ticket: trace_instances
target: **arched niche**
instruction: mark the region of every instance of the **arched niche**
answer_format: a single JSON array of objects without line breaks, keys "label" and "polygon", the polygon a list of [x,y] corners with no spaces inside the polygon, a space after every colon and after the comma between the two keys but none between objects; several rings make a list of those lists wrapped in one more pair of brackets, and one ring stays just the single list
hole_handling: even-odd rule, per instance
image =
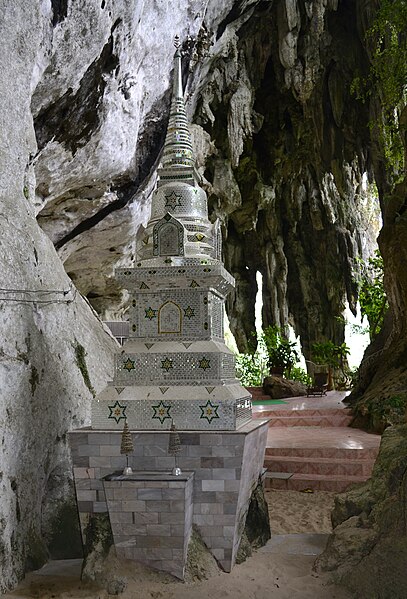
[{"label": "arched niche", "polygon": [[159,308],[158,315],[158,333],[161,334],[169,334],[167,333],[180,334],[181,333],[182,323],[182,315],[181,308],[175,302],[171,301],[167,301]]},{"label": "arched niche", "polygon": [[182,223],[167,213],[161,220],[157,222],[153,229],[153,242],[154,246],[153,251],[154,256],[184,256],[184,250],[185,230]]}]

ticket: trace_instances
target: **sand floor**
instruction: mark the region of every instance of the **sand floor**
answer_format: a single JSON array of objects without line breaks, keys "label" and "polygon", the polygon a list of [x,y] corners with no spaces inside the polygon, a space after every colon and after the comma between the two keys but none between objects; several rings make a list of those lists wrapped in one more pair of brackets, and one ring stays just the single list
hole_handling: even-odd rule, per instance
[{"label": "sand floor", "polygon": [[273,490],[264,492],[269,506],[270,526],[273,534],[314,533],[325,533],[329,534],[332,530],[331,520],[330,515],[333,508],[335,493],[320,491],[312,493],[307,493],[296,491]]},{"label": "sand floor", "polygon": [[[244,563],[234,567],[232,574],[221,573],[207,580],[191,583],[174,582],[172,578],[148,571],[141,566],[132,569],[131,577],[127,572],[117,572],[121,575],[127,575],[128,584],[125,590],[119,597],[123,599],[213,599],[218,597],[232,599],[351,599],[350,595],[344,590],[329,584],[329,576],[316,574],[311,570],[316,556],[298,553],[293,555],[286,551],[282,544],[282,549],[265,547],[258,551]],[[331,528],[329,515],[332,508],[334,493],[317,492],[310,494],[293,491],[269,491],[267,495],[271,517],[271,528],[274,535],[289,535],[297,533],[329,533]],[[78,563],[76,569],[66,570],[64,576],[56,576],[49,568],[47,577],[36,573],[29,574],[16,590],[3,596],[3,599],[107,599],[114,596],[94,586],[81,583],[78,578]]]}]

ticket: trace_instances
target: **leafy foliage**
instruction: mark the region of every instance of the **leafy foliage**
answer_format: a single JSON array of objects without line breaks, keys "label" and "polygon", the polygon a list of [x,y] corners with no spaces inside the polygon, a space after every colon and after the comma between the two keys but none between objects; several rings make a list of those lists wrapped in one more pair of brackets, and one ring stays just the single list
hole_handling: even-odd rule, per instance
[{"label": "leafy foliage", "polygon": [[309,375],[307,373],[304,369],[298,366],[295,366],[291,368],[290,377],[290,379],[295,381],[302,382],[304,385],[309,386],[312,384],[312,377]]},{"label": "leafy foliage", "polygon": [[313,361],[319,364],[325,364],[333,368],[339,368],[343,369],[347,355],[349,355],[350,351],[348,347],[345,343],[338,345],[334,344],[332,341],[328,340],[329,341],[311,344],[311,350]]},{"label": "leafy foliage", "polygon": [[316,363],[328,367],[328,390],[332,390],[334,387],[343,389],[348,387],[349,378],[347,373],[348,369],[347,361],[346,359],[350,352],[348,346],[344,343],[337,345],[330,340],[312,344],[311,349],[312,360]]},{"label": "leafy foliage", "polygon": [[378,432],[382,432],[386,427],[401,424],[405,422],[407,406],[407,394],[402,392],[398,394],[387,397],[376,397],[372,400],[362,403],[357,406],[357,413],[361,415],[367,420],[369,428]]},{"label": "leafy foliage", "polygon": [[263,355],[258,350],[253,354],[237,354],[236,359],[236,373],[242,385],[247,387],[250,386],[261,386],[265,377],[268,372],[266,355]]},{"label": "leafy foliage", "polygon": [[236,366],[237,374],[243,386],[261,386],[265,377],[269,374],[270,367],[284,367],[284,376],[297,380],[305,382],[308,375],[300,368],[294,368],[294,365],[299,361],[299,356],[294,343],[285,338],[279,328],[274,326],[267,326],[259,335],[253,334],[257,341],[257,347],[249,354],[238,354],[236,357]]},{"label": "leafy foliage", "polygon": [[298,362],[299,358],[295,343],[290,341],[284,336],[279,328],[274,326],[267,326],[260,335],[263,341],[267,351],[269,367],[282,367],[288,370],[288,375],[290,375],[291,368]]},{"label": "leafy foliage", "polygon": [[405,419],[405,414],[407,406],[407,396],[402,394],[392,396],[388,399],[381,402],[377,404],[375,412],[383,421],[389,425],[395,425],[403,423]]},{"label": "leafy foliage", "polygon": [[371,340],[375,339],[382,327],[385,314],[388,308],[388,303],[383,281],[383,260],[378,250],[367,261],[359,260],[360,272],[359,302],[360,304],[362,319],[366,316],[369,324],[369,334]]},{"label": "leafy foliage", "polygon": [[369,96],[377,95],[380,99],[382,110],[382,121],[371,123],[371,127],[375,129],[384,149],[386,161],[397,172],[403,172],[403,151],[402,142],[399,132],[399,115],[406,103],[407,81],[407,2],[403,0],[381,0],[373,24],[367,32],[367,41],[371,49],[371,69],[367,78],[355,77],[351,91],[364,102]]}]

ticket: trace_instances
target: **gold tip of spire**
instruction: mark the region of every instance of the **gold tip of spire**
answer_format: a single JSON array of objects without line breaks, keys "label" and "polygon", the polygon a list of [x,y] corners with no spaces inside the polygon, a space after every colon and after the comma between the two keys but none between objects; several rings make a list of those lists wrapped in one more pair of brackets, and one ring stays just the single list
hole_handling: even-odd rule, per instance
[{"label": "gold tip of spire", "polygon": [[177,35],[175,35],[173,43],[176,49],[177,47],[177,50],[180,46],[180,37]]}]

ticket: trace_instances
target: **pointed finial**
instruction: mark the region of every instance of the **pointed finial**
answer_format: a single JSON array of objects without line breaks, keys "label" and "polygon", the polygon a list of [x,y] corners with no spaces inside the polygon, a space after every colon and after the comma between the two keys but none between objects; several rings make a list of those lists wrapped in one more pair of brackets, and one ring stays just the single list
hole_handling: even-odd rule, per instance
[{"label": "pointed finial", "polygon": [[181,53],[180,48],[181,44],[179,35],[175,35],[174,40],[174,44],[176,51],[174,57],[174,72],[173,93],[173,97],[178,98],[183,98],[182,82],[181,69]]},{"label": "pointed finial", "polygon": [[[163,174],[160,171],[160,180],[164,181],[169,181],[173,176],[175,181],[180,179],[179,169],[185,170],[194,168],[194,161],[190,131],[189,131],[183,95],[182,78],[181,51],[181,44],[179,35],[175,35],[174,40],[174,45],[176,49],[174,56],[173,87],[169,121],[164,146],[162,165],[165,170],[169,169],[179,171],[173,174],[169,173]],[[194,174],[189,174],[184,176],[192,182]]]}]

